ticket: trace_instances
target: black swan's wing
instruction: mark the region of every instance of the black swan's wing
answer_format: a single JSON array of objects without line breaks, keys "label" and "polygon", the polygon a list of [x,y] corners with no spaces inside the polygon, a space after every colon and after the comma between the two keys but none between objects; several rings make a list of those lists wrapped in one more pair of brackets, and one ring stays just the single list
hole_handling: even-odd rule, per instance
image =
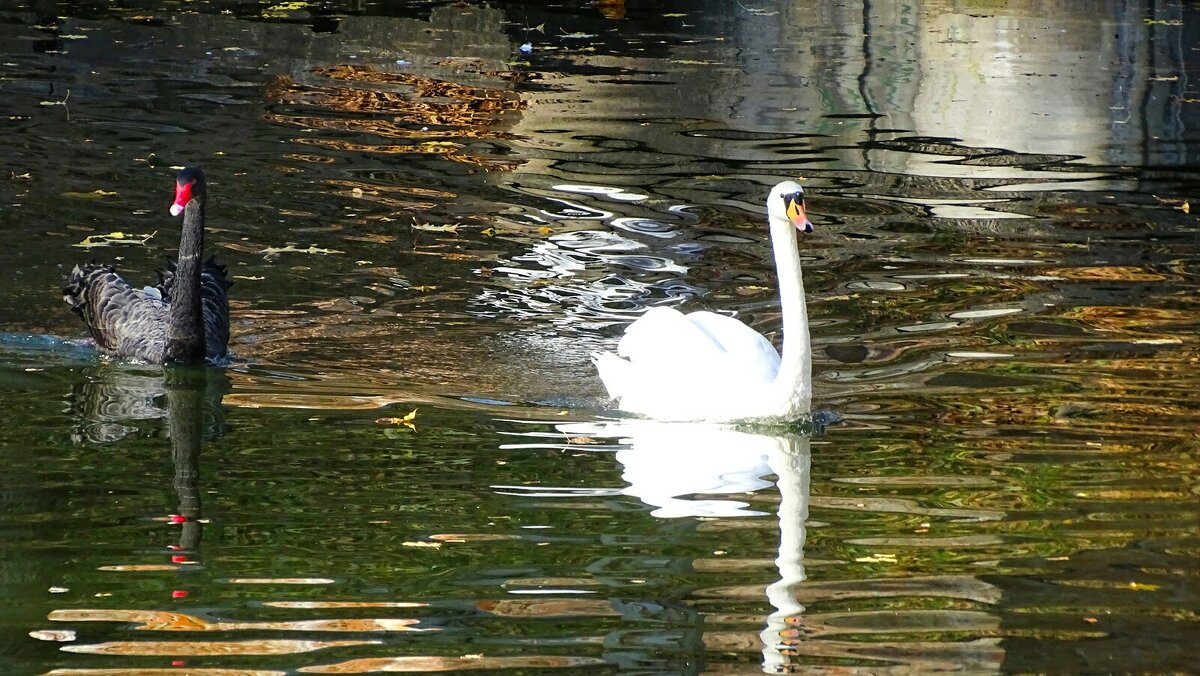
[{"label": "black swan's wing", "polygon": [[[217,263],[214,256],[206,261],[201,273],[202,318],[205,332],[207,358],[220,357],[226,355],[230,331],[229,322],[228,290],[233,284],[227,277],[226,267]],[[171,288],[175,282],[176,261],[168,259],[165,271],[159,271],[159,282],[156,287],[162,295],[163,299],[169,302],[171,295]]]},{"label": "black swan's wing", "polygon": [[101,350],[108,354],[139,359],[152,363],[162,363],[167,331],[168,308],[162,299],[144,290],[131,287],[112,266],[91,263],[74,268],[63,291],[63,298],[82,319]]}]

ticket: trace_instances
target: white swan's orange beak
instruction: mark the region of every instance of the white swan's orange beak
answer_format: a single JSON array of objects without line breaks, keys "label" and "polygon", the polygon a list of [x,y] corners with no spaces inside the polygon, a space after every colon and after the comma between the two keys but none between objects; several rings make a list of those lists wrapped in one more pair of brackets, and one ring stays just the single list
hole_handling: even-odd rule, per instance
[{"label": "white swan's orange beak", "polygon": [[192,198],[192,182],[177,182],[175,200],[169,209],[171,216],[177,216],[184,211],[187,204]]},{"label": "white swan's orange beak", "polygon": [[806,215],[803,195],[799,193],[785,196],[786,212],[789,219],[798,230],[807,233],[813,232],[813,227]]}]

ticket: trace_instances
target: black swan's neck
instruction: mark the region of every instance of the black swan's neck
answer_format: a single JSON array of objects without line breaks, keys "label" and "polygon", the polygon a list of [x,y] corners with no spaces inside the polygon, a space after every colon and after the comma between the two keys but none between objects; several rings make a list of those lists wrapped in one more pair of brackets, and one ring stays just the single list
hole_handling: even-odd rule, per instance
[{"label": "black swan's neck", "polygon": [[205,339],[202,319],[201,286],[201,261],[204,244],[204,197],[190,200],[184,211],[182,233],[175,273],[175,280],[170,293],[169,320],[165,359],[170,362],[199,363],[205,358]]}]

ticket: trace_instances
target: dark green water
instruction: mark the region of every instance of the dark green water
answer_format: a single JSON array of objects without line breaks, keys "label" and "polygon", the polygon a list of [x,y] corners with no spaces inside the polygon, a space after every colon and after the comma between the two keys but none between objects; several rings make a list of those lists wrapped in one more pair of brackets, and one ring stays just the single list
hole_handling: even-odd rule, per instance
[{"label": "dark green water", "polygon": [[[912,1],[879,3],[191,3],[175,6],[0,2],[0,332],[0,594],[0,663],[5,673],[322,673],[480,671],[606,673],[905,672],[1189,672],[1198,617],[1198,216],[1193,215],[1200,150],[1199,15],[1175,3],[1071,3],[1039,12]],[[780,179],[803,178],[817,232],[804,240],[817,404],[828,428],[748,430],[610,420],[588,353],[614,345],[621,327],[654,303],[730,311],[777,339],[780,321],[761,201]],[[210,179],[209,245],[231,269],[235,364],[194,374],[101,361],[58,292],[73,263],[98,258],[147,283],[179,238],[168,215],[173,166],[202,163]],[[86,236],[154,233],[145,243],[79,248]],[[417,411],[413,429],[383,420]]]}]

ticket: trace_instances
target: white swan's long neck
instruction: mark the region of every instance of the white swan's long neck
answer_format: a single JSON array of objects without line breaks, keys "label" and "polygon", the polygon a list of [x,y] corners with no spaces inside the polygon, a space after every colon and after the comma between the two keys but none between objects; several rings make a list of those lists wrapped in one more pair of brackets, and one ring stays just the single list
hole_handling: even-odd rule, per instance
[{"label": "white swan's long neck", "polygon": [[779,406],[786,408],[787,415],[803,414],[809,411],[811,399],[811,351],[806,302],[796,230],[788,220],[772,218],[770,226],[778,277],[783,323],[783,337],[780,368],[772,388]]}]

